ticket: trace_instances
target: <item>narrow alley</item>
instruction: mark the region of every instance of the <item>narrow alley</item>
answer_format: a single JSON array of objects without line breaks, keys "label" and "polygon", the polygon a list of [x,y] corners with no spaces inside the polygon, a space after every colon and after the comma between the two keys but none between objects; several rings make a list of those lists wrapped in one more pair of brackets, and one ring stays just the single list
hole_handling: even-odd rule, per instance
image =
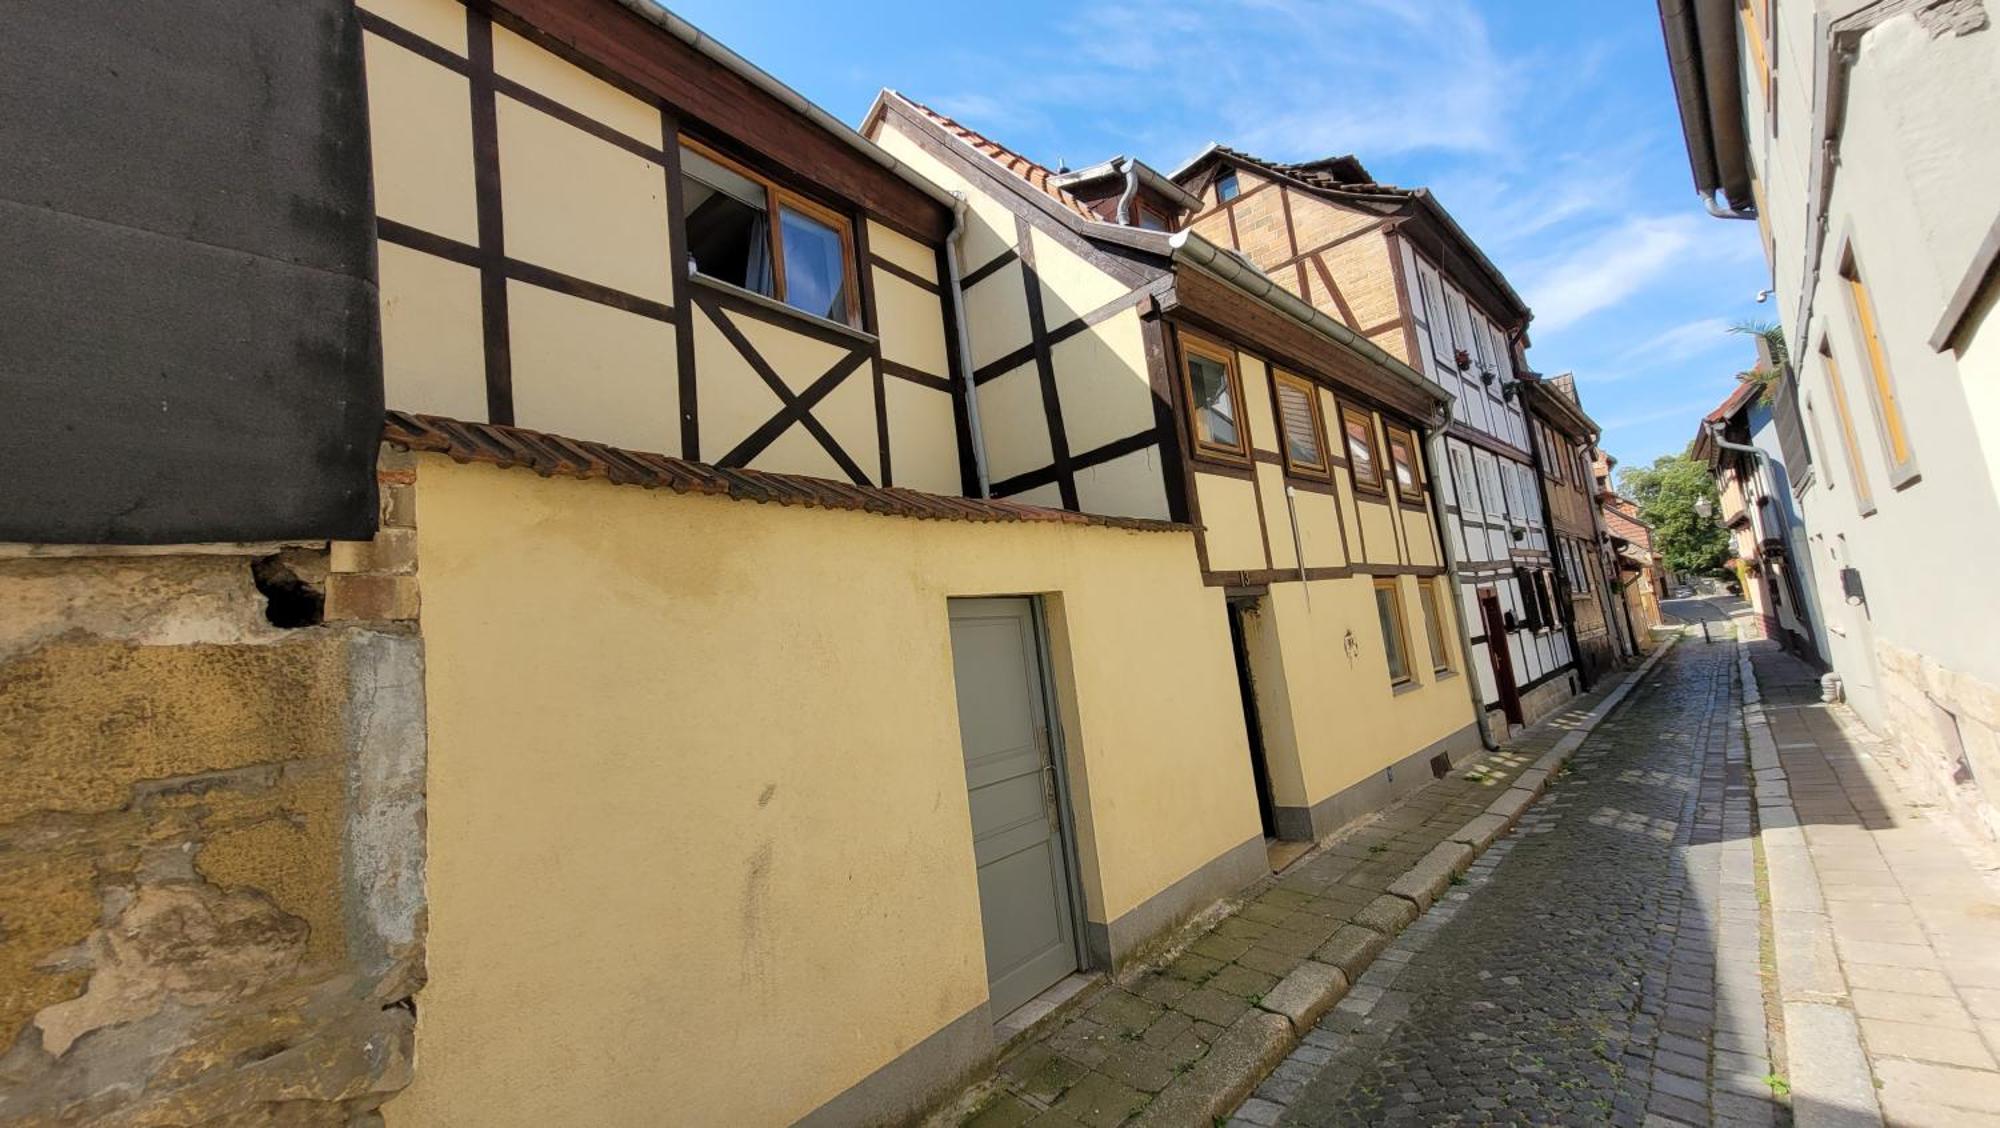
[{"label": "narrow alley", "polygon": [[1705,646],[1697,633],[1670,652],[1620,712],[1595,733],[1517,830],[1474,864],[1461,885],[1409,928],[1236,1114],[1240,1124],[1561,1122],[1639,1124],[1652,1114],[1687,1123],[1773,1123],[1770,1047],[1761,995],[1748,785],[1736,679],[1736,647],[1719,629]]}]

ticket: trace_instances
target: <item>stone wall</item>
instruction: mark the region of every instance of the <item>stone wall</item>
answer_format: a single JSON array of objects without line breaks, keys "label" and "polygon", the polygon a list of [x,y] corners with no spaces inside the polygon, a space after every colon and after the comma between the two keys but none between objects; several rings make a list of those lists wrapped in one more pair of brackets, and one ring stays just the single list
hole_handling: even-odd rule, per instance
[{"label": "stone wall", "polygon": [[1903,786],[1946,807],[1980,835],[2000,842],[2000,688],[1945,668],[1929,657],[1880,641],[1876,650],[1885,732]]},{"label": "stone wall", "polygon": [[422,643],[417,633],[410,500],[394,466],[385,469],[386,548],[329,546],[119,554],[17,550],[0,560],[0,1122],[151,1124],[363,1121],[409,1079],[415,994],[422,981],[425,726]]}]

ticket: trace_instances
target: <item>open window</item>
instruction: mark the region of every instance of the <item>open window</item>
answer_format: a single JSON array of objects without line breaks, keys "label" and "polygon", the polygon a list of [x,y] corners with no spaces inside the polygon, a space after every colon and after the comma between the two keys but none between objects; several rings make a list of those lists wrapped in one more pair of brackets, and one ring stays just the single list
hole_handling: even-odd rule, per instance
[{"label": "open window", "polygon": [[1286,467],[1292,473],[1324,478],[1330,472],[1320,410],[1320,400],[1314,385],[1299,377],[1283,371],[1274,371],[1273,383]]},{"label": "open window", "polygon": [[1367,411],[1353,407],[1341,407],[1343,433],[1354,483],[1357,490],[1379,493],[1385,492],[1383,468],[1378,453],[1372,415]]},{"label": "open window", "polygon": [[694,270],[703,276],[780,301],[811,315],[854,326],[860,322],[851,224],[844,216],[806,200],[713,151],[692,142],[683,142],[680,153],[686,236]]},{"label": "open window", "polygon": [[1389,464],[1394,477],[1397,495],[1403,500],[1421,503],[1423,496],[1423,488],[1418,469],[1415,437],[1410,429],[1394,424],[1386,424],[1385,428],[1389,455]]},{"label": "open window", "polygon": [[1248,443],[1240,415],[1241,385],[1232,350],[1183,332],[1181,342],[1183,380],[1197,452],[1237,459],[1248,458]]},{"label": "open window", "polygon": [[1441,674],[1451,670],[1451,661],[1443,623],[1437,589],[1440,582],[1436,577],[1419,581],[1419,596],[1425,620],[1427,640],[1431,652],[1433,673]]},{"label": "open window", "polygon": [[1383,637],[1384,652],[1392,685],[1408,684],[1412,679],[1409,657],[1408,637],[1399,584],[1395,578],[1384,577],[1373,580],[1376,603]]}]

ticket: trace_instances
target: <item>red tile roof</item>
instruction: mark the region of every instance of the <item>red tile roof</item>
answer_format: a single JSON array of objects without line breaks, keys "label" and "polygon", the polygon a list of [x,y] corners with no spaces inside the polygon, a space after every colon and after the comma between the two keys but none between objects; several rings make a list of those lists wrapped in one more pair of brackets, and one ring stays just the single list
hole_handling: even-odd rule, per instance
[{"label": "red tile roof", "polygon": [[931,494],[903,488],[863,486],[800,475],[745,469],[728,469],[515,427],[388,411],[382,440],[413,451],[444,454],[458,462],[530,469],[544,477],[562,476],[752,501],[814,508],[851,510],[918,519],[982,522],[1025,522],[1099,526],[1145,531],[1187,530],[1190,526],[1167,521],[1085,514],[1001,500],[981,500]]},{"label": "red tile roof", "polygon": [[1722,422],[1732,417],[1762,391],[1762,385],[1753,381],[1743,380],[1719,406],[1704,417],[1707,422]]},{"label": "red tile roof", "polygon": [[1635,503],[1619,495],[1609,494],[1604,497],[1603,511],[1607,527],[1612,535],[1636,545],[1651,549],[1651,529],[1639,517]]},{"label": "red tile roof", "polygon": [[1357,157],[1351,155],[1323,158],[1309,162],[1290,163],[1267,160],[1227,146],[1216,145],[1215,152],[1233,157],[1237,161],[1329,191],[1414,197],[1415,190],[1374,181]]},{"label": "red tile roof", "polygon": [[1067,191],[1052,184],[1050,180],[1058,174],[1046,167],[949,117],[899,93],[894,93],[898,98],[951,134],[1022,180],[1051,197],[1082,218],[1102,223],[1102,217]]}]

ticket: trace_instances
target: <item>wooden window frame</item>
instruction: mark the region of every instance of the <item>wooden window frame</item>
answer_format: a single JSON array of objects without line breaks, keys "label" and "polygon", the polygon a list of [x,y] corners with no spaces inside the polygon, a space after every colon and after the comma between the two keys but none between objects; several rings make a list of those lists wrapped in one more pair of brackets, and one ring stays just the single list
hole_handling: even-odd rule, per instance
[{"label": "wooden window frame", "polygon": [[1439,594],[1440,578],[1431,577],[1419,580],[1419,602],[1426,619],[1426,639],[1432,650],[1432,672],[1434,676],[1449,674],[1454,670],[1450,653],[1449,636],[1444,627],[1441,612],[1441,598]]},{"label": "wooden window frame", "polygon": [[[1222,206],[1241,196],[1242,192],[1240,182],[1235,168],[1225,167],[1217,173],[1214,181],[1217,206]],[[1223,184],[1226,180],[1234,185],[1234,189],[1227,197],[1223,193]]]},{"label": "wooden window frame", "polygon": [[[1288,473],[1322,481],[1330,479],[1333,465],[1323,418],[1318,385],[1304,378],[1272,366],[1269,370],[1271,374],[1271,393],[1281,455]],[[1312,430],[1319,448],[1320,462],[1316,464],[1298,462],[1292,455],[1283,399],[1278,393],[1280,386],[1291,386],[1305,394]]]},{"label": "wooden window frame", "polygon": [[[1419,458],[1416,436],[1413,429],[1384,419],[1385,445],[1388,458],[1383,467],[1386,472],[1385,479],[1393,479],[1396,493],[1400,500],[1421,504],[1425,496],[1421,462]],[[1406,491],[1394,473],[1395,467],[1394,450],[1398,436],[1403,439],[1410,463],[1412,486]]]},{"label": "wooden window frame", "polygon": [[[803,315],[828,320],[825,316],[791,305],[786,296],[787,289],[782,228],[782,210],[790,209],[833,228],[839,235],[842,248],[847,317],[841,324],[859,330],[863,325],[859,279],[858,252],[853,220],[840,212],[810,199],[699,140],[684,136],[680,140],[681,145],[763,187],[766,193],[767,235],[772,262],[774,293],[768,297]],[[683,231],[671,233],[685,244],[687,233]],[[707,281],[728,285],[726,281],[703,275]]]},{"label": "wooden window frame", "polygon": [[1870,398],[1878,439],[1881,443],[1891,489],[1900,490],[1917,482],[1921,476],[1914,448],[1888,359],[1873,298],[1850,245],[1844,248],[1839,273],[1846,295],[1847,312],[1853,321],[1858,350],[1868,368]]},{"label": "wooden window frame", "polygon": [[1137,228],[1144,229],[1143,216],[1150,214],[1158,219],[1162,225],[1157,230],[1171,234],[1175,229],[1175,217],[1168,212],[1143,200],[1136,200],[1134,203],[1132,225]]},{"label": "wooden window frame", "polygon": [[[1383,444],[1376,427],[1373,413],[1366,409],[1343,403],[1338,406],[1342,425],[1340,431],[1351,484],[1357,493],[1364,492],[1385,497],[1388,493]],[[1346,428],[1349,421],[1358,421],[1365,424],[1369,437],[1369,467],[1373,474],[1364,479],[1359,468],[1360,460],[1354,454],[1352,437]]]},{"label": "wooden window frame", "polygon": [[[1371,584],[1376,593],[1387,591],[1390,596],[1390,606],[1398,635],[1404,670],[1402,676],[1398,677],[1393,668],[1389,669],[1391,685],[1397,687],[1414,684],[1416,679],[1411,664],[1411,652],[1406,612],[1402,602],[1400,583],[1395,577],[1375,577]],[[1385,636],[1385,666],[1388,665],[1387,640]]]},{"label": "wooden window frame", "polygon": [[[1239,465],[1246,465],[1251,461],[1249,423],[1245,410],[1242,383],[1234,349],[1183,330],[1178,333],[1180,380],[1194,455]],[[1237,443],[1233,446],[1202,437],[1199,415],[1192,389],[1191,358],[1197,355],[1224,365],[1237,432]]]},{"label": "wooden window frame", "polygon": [[1830,344],[1823,336],[1819,348],[1820,358],[1831,393],[1841,440],[1854,492],[1857,511],[1863,517],[1873,514],[1876,510],[1871,487],[1868,481],[1838,363],[1832,353]]}]

